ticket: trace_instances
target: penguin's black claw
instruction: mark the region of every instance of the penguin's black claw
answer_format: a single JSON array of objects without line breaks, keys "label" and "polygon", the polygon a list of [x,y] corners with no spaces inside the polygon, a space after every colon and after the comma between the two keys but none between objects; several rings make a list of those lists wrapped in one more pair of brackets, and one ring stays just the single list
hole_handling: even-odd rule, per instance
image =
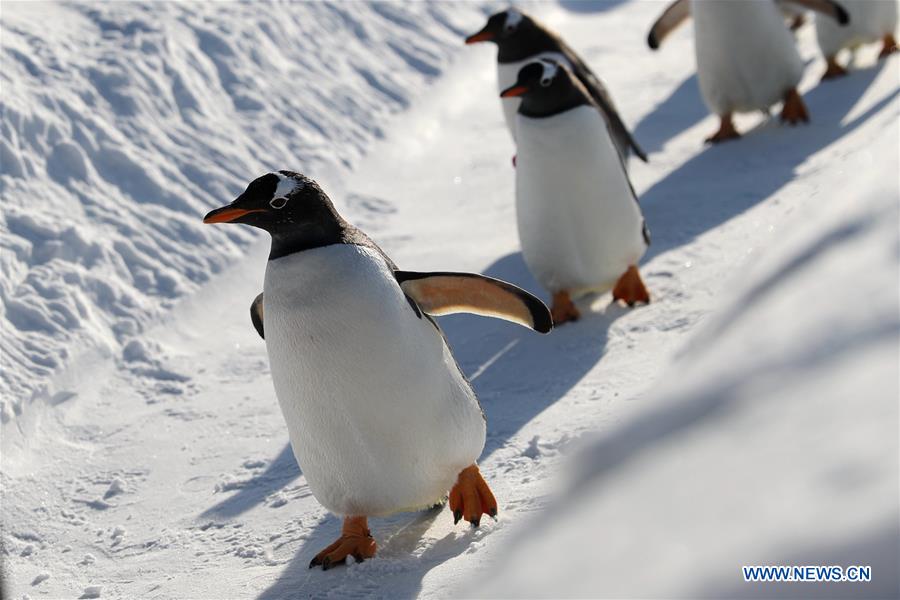
[{"label": "penguin's black claw", "polygon": [[496,521],[498,512],[496,507],[491,507],[488,514],[492,518]]},{"label": "penguin's black claw", "polygon": [[319,557],[315,557],[310,561],[308,569],[309,568],[311,569],[321,564],[321,561],[317,558]]},{"label": "penguin's black claw", "polygon": [[455,525],[462,519],[463,513],[461,509],[457,509],[454,513],[454,525]]},{"label": "penguin's black claw", "polygon": [[472,527],[474,528],[478,528],[480,524],[480,516],[476,517],[474,517],[470,522]]},{"label": "penguin's black claw", "polygon": [[330,569],[332,565],[332,562],[330,558],[326,556],[322,561],[322,571],[326,571]]}]

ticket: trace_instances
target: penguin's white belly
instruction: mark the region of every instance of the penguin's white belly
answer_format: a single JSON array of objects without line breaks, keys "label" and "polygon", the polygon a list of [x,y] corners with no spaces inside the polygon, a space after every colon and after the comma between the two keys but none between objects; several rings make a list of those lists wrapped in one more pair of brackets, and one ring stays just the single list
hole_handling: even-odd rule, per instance
[{"label": "penguin's white belly", "polygon": [[[543,59],[553,60],[571,69],[571,64],[563,54],[558,52],[543,52],[534,56],[518,62],[502,64],[498,62],[498,89],[500,93],[516,83],[519,70],[527,64]],[[516,115],[522,99],[516,97],[500,99],[506,123],[512,137],[516,141]]]},{"label": "penguin's white belly", "polygon": [[720,115],[733,112],[747,112],[767,109],[773,104],[783,99],[785,93],[798,84],[802,76],[803,66],[793,38],[774,2],[755,0],[692,0],[691,10],[695,27],[695,46],[699,84],[706,104],[713,113]]},{"label": "penguin's white belly", "polygon": [[485,442],[485,421],[473,391],[457,367],[439,331],[425,318],[418,318],[383,260],[373,249],[337,243],[269,261],[265,276],[264,321],[267,349],[276,393],[286,421],[295,455],[314,496],[330,511],[344,515],[378,515],[430,505],[441,499],[455,481],[459,471],[476,461]]},{"label": "penguin's white belly", "polygon": [[610,289],[630,265],[636,265],[647,248],[642,234],[643,218],[603,118],[594,107],[580,106],[563,113],[540,119],[517,115],[518,153],[516,173],[517,222],[524,259],[537,280],[552,292],[566,290],[576,294]]},{"label": "penguin's white belly", "polygon": [[851,48],[880,40],[884,35],[894,33],[898,20],[898,2],[894,0],[849,0],[841,3],[850,15],[850,22],[844,26],[839,25],[835,20],[817,13],[815,18],[817,39],[822,52],[826,57],[836,55],[842,48]]}]

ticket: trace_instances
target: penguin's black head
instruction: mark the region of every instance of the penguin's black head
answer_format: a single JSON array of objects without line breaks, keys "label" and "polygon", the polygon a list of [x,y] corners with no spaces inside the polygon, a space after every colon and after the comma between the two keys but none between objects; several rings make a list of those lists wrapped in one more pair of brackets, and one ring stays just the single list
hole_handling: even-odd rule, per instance
[{"label": "penguin's black head", "polygon": [[543,117],[557,114],[578,106],[591,103],[589,94],[566,67],[552,60],[543,59],[526,64],[519,70],[516,83],[500,93],[501,98],[521,97],[522,101],[518,112],[531,117]]},{"label": "penguin's black head", "polygon": [[482,29],[466,38],[465,43],[470,44],[482,42],[493,42],[499,47],[498,58],[500,63],[512,62],[524,59],[544,51],[559,51],[559,44],[554,35],[544,28],[528,15],[515,8],[511,8],[505,11],[492,15]]},{"label": "penguin's black head", "polygon": [[500,44],[516,36],[524,23],[527,28],[527,22],[532,22],[529,17],[515,8],[512,8],[495,14],[490,17],[484,27],[478,32],[467,37],[465,41],[466,44],[471,44],[488,41]]},{"label": "penguin's black head", "polygon": [[204,218],[204,223],[241,223],[261,228],[273,234],[294,228],[301,224],[317,218],[322,214],[322,208],[329,208],[332,213],[330,200],[315,181],[299,173],[284,170],[263,175],[251,182],[243,193],[230,204],[209,212]]}]

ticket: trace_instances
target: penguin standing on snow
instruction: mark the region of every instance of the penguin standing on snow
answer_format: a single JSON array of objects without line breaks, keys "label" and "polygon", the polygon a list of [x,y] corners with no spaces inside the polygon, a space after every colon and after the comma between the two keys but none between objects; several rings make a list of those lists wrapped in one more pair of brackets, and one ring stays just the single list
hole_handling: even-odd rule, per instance
[{"label": "penguin standing on snow", "polygon": [[825,80],[847,75],[847,70],[837,62],[837,55],[843,48],[854,50],[861,45],[878,41],[883,42],[879,57],[884,58],[897,50],[897,43],[894,36],[898,22],[898,0],[855,0],[845,4],[850,17],[850,23],[845,27],[838,27],[832,20],[816,18],[816,31],[818,44],[827,62],[827,69],[821,79]]},{"label": "penguin standing on snow", "polygon": [[287,424],[293,449],[314,496],[329,510],[344,517],[341,537],[314,557],[309,566],[330,567],[353,555],[358,561],[375,555],[376,545],[369,531],[367,517],[432,506],[448,495],[455,522],[463,518],[478,527],[482,514],[497,515],[497,504],[475,463],[485,443],[485,419],[474,393],[455,361],[439,328],[430,316],[466,311],[513,321],[545,333],[552,328],[549,311],[537,298],[510,284],[479,275],[460,273],[421,273],[401,271],[367,236],[340,217],[324,191],[311,179],[287,170],[256,178],[235,201],[206,215],[204,223],[242,223],[266,230],[273,236],[263,293],[251,303],[252,322],[265,339],[275,390]]},{"label": "penguin standing on snow", "polygon": [[[566,66],[579,80],[602,112],[609,125],[617,150],[625,161],[631,149],[642,161],[647,162],[647,156],[634,140],[622,121],[606,88],[600,80],[566,42],[532,17],[514,8],[492,15],[480,31],[467,37],[465,43],[492,42],[498,46],[498,91],[503,91],[515,82],[519,71],[526,64],[544,58],[548,58]],[[520,102],[519,98],[503,98],[501,102],[506,123],[515,142],[516,139],[515,118]]]},{"label": "penguin standing on snow", "polygon": [[[720,128],[706,142],[715,143],[740,137],[732,122],[734,112],[768,111],[775,102],[783,101],[781,120],[792,125],[809,120],[808,111],[796,88],[802,76],[803,64],[793,38],[785,26],[775,0],[675,0],[653,26],[648,37],[648,43],[655,51],[669,33],[689,16],[693,16],[698,79],[703,97],[709,109],[720,117]],[[792,2],[823,13],[843,24],[848,22],[847,12],[833,0],[791,0]]]},{"label": "penguin standing on snow", "polygon": [[592,96],[566,67],[548,59],[528,64],[521,69],[514,84],[501,93],[503,98],[521,97],[516,121],[518,156],[516,175],[516,205],[518,229],[524,260],[537,280],[553,294],[552,315],[556,324],[580,317],[573,299],[591,292],[602,293],[612,288],[614,301],[620,300],[630,305],[649,302],[649,295],[639,275],[637,264],[649,245],[649,236],[639,205],[620,156],[617,152],[608,126]]}]

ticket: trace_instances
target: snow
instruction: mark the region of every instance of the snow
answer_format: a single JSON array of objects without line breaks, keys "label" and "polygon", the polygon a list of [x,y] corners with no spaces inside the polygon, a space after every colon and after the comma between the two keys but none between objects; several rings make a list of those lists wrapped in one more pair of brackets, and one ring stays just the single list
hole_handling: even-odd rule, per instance
[{"label": "snow", "polygon": [[463,24],[483,18],[476,5],[454,8],[445,4],[396,6],[313,3],[261,11],[249,4],[221,7],[213,4],[11,3],[4,5],[0,190],[5,201],[0,235],[4,307],[0,340],[5,362],[0,379],[0,416],[4,423],[53,397],[67,370],[79,370],[78,362],[89,349],[104,360],[112,359],[150,324],[241,254],[256,237],[250,230],[205,227],[196,216],[233,198],[247,184],[247,174],[292,166],[320,174],[344,168],[360,158],[373,140],[385,135],[385,118],[410,104],[413,91],[442,72],[457,47]]},{"label": "snow", "polygon": [[[698,97],[690,26],[673,34],[662,53],[643,46],[660,4],[634,1],[540,4],[540,17],[562,32],[605,81],[651,163],[630,162],[631,173],[654,239],[641,269],[655,302],[635,311],[613,306],[602,296],[585,319],[542,337],[507,323],[459,314],[441,319],[457,359],[476,387],[489,423],[481,468],[500,503],[500,515],[477,530],[454,525],[446,509],[370,521],[380,552],[375,559],[326,572],[306,569],[313,554],[335,539],[341,523],[315,502],[292,455],[271,383],[264,345],[250,325],[247,308],[261,288],[266,242],[240,227],[204,227],[202,214],[229,201],[252,179],[272,169],[294,169],[316,178],[346,216],[373,236],[403,269],[479,271],[540,291],[517,252],[510,142],[496,95],[494,50],[487,45],[465,47],[461,38],[481,28],[489,11],[462,4],[299,4],[265,10],[242,4],[4,4],[2,15],[2,298],[2,573],[4,597],[259,597],[638,596],[897,595],[899,333],[898,57],[873,67],[875,48],[866,48],[849,78],[817,86],[823,65],[809,24],[799,34],[807,71],[801,88],[813,118],[809,126],[788,129],[755,115],[738,118],[743,140],[708,149],[700,141],[717,127]],[[740,564],[872,564],[875,580],[866,587],[744,585]]]}]

